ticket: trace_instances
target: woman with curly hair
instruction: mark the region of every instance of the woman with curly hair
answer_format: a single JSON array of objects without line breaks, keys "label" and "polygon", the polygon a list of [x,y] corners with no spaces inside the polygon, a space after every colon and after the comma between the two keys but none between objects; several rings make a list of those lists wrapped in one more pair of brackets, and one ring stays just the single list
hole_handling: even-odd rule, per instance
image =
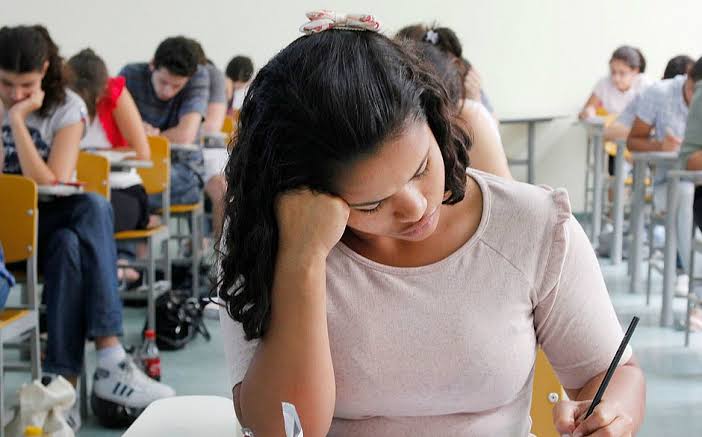
[{"label": "woman with curly hair", "polygon": [[223,307],[220,315],[236,413],[241,423],[259,436],[282,436],[281,400],[295,404],[306,436],[529,435],[529,411],[537,344],[543,348],[571,397],[556,405],[555,422],[561,434],[589,435],[599,429],[617,436],[633,434],[642,421],[644,378],[628,349],[603,401],[589,419],[581,420],[623,336],[610,302],[596,258],[583,231],[572,216],[566,192],[509,181],[469,168],[470,139],[457,121],[448,96],[439,79],[404,46],[378,33],[379,23],[370,16],[341,16],[326,11],[310,14],[302,36],[277,54],[256,76],[243,104],[236,143],[227,167],[228,191],[219,294]]}]

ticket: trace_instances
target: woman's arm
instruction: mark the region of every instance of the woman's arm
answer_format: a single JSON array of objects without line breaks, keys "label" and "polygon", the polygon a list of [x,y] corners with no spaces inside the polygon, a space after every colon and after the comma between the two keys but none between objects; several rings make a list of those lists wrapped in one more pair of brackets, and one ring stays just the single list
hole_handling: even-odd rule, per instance
[{"label": "woman's arm", "polygon": [[651,133],[653,129],[652,125],[648,124],[637,117],[634,122],[627,138],[627,148],[633,152],[668,151],[677,151],[680,147],[682,140],[676,136],[666,133],[663,141],[658,141],[651,138]]},{"label": "woman's arm", "polygon": [[473,143],[470,152],[470,166],[479,170],[487,172],[508,179],[512,178],[508,163],[497,127],[486,109],[481,104],[469,104],[466,102],[462,108],[460,118],[464,123],[464,127],[471,134]]},{"label": "woman's arm", "polygon": [[282,196],[276,209],[280,238],[272,292],[272,310],[269,328],[256,351],[242,383],[233,389],[235,409],[242,425],[250,428],[260,437],[284,435],[281,408],[282,400],[296,405],[306,436],[325,437],[330,427],[335,405],[335,380],[330,349],[326,313],[326,257],[331,249],[340,239],[348,219],[348,207],[344,201],[330,196],[303,191]]},{"label": "woman's arm", "polygon": [[[624,435],[628,432],[636,434],[643,421],[646,397],[645,388],[645,379],[643,373],[633,356],[627,363],[617,368],[600,403],[588,420],[583,422],[578,420],[590,405],[604,377],[606,372],[599,374],[586,383],[584,387],[578,390],[565,390],[572,401],[582,401],[568,404],[560,404],[559,409],[572,408],[572,414],[565,413],[560,417],[574,418],[575,432],[582,431],[582,435],[588,435],[597,430],[608,427],[613,436]],[[554,411],[554,415],[564,411]]]},{"label": "woman's arm", "polygon": [[593,92],[590,97],[589,97],[579,115],[579,118],[583,120],[591,117],[596,114],[596,108],[602,105],[602,102]]},{"label": "woman's arm", "polygon": [[135,103],[130,93],[125,87],[121,95],[117,100],[113,115],[118,128],[121,133],[129,145],[136,151],[137,159],[147,160],[150,159],[150,150],[142,119]]},{"label": "woman's arm", "polygon": [[43,185],[58,181],[65,182],[71,178],[75,170],[79,149],[79,143],[84,130],[84,125],[82,121],[68,125],[58,130],[54,136],[48,161],[45,163],[39,153],[26,125],[26,118],[32,112],[40,108],[44,97],[44,92],[39,90],[26,99],[14,105],[9,111],[10,126],[23,175],[32,179],[38,184]]}]

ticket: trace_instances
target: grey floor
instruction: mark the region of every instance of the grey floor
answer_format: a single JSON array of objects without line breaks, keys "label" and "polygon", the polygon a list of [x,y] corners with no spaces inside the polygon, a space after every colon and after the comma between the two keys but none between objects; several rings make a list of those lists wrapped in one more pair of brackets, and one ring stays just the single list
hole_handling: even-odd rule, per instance
[{"label": "grey floor", "polygon": [[[660,307],[660,277],[654,276],[654,292],[651,305],[647,307],[643,295],[628,294],[628,283],[625,264],[612,267],[606,259],[601,262],[604,275],[622,325],[627,325],[633,315],[641,316],[641,322],[632,341],[634,348],[647,377],[647,409],[645,422],[640,437],[678,436],[702,436],[702,334],[693,335],[691,347],[683,348],[683,333],[657,326]],[[213,338],[209,343],[199,337],[183,351],[162,353],[163,380],[174,387],[179,395],[202,394],[228,396],[227,381],[218,323],[214,321],[207,321]],[[126,308],[125,313],[126,344],[137,343],[139,330],[143,326],[143,309]],[[121,436],[121,431],[103,429],[90,417],[78,436]],[[19,382],[11,373],[11,380],[5,390],[6,394],[16,390]],[[675,301],[676,316],[683,315],[684,301]],[[94,368],[94,354],[88,353],[90,369]]]}]

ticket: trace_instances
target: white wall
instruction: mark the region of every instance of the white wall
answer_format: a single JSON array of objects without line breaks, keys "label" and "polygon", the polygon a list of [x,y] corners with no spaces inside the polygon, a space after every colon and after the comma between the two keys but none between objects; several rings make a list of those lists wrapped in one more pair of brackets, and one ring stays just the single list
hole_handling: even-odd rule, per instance
[{"label": "white wall", "polygon": [[[569,188],[575,211],[582,209],[584,178],[584,132],[573,124],[574,117],[597,79],[606,73],[609,56],[616,46],[625,43],[641,47],[648,60],[648,70],[653,77],[660,76],[668,59],[674,55],[684,53],[696,58],[702,54],[702,0],[677,0],[669,4],[652,0],[590,0],[582,2],[557,0],[508,0],[392,1],[347,0],[313,1],[254,1],[210,0],[196,3],[174,0],[122,0],[118,2],[95,0],[73,0],[55,1],[24,0],[3,2],[0,24],[44,23],[67,57],[88,45],[103,56],[114,73],[126,62],[148,60],[159,42],[166,36],[184,34],[200,41],[211,59],[223,68],[232,54],[250,54],[258,67],[299,34],[297,29],[305,20],[304,11],[320,7],[345,11],[374,13],[383,21],[387,32],[392,32],[409,23],[435,20],[456,30],[463,42],[465,54],[482,73],[485,86],[500,116],[558,114],[570,117],[537,128],[537,182]],[[502,129],[508,154],[516,155],[524,151],[525,130],[516,128]],[[518,169],[514,175],[525,177]]]}]

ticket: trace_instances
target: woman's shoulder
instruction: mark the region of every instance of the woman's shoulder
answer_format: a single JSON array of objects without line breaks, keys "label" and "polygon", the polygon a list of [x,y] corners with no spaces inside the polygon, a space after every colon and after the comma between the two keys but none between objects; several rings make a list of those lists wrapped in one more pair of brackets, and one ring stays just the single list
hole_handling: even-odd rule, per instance
[{"label": "woman's shoulder", "polygon": [[87,108],[82,98],[76,93],[70,89],[66,88],[65,91],[65,96],[63,100],[55,106],[51,112],[45,117],[51,120],[55,120],[60,123],[63,120],[68,119],[78,121],[82,119],[87,120],[88,117]]},{"label": "woman's shoulder", "polygon": [[530,253],[549,247],[555,235],[572,216],[570,201],[566,190],[553,188],[543,185],[533,185],[506,179],[470,169],[469,174],[480,184],[483,196],[489,199],[485,203],[488,223],[481,238],[494,248],[506,252]]},{"label": "woman's shoulder", "polygon": [[547,185],[534,185],[493,175],[474,169],[469,169],[468,174],[477,180],[483,191],[487,190],[490,197],[490,209],[494,212],[513,211],[537,219],[541,217],[546,218],[556,213],[571,213],[569,197],[565,189],[555,189]]}]

